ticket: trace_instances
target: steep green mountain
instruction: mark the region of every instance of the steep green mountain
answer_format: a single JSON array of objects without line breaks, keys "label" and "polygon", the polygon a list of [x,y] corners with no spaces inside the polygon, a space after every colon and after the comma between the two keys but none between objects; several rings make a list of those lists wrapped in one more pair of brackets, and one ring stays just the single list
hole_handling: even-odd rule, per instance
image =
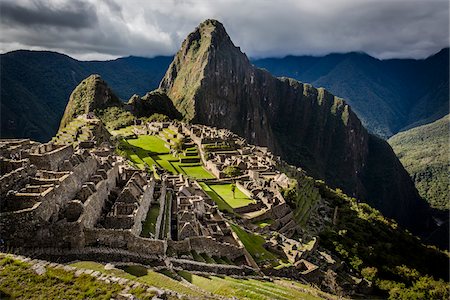
[{"label": "steep green mountain", "polygon": [[1,82],[0,86],[1,112],[0,137],[29,137],[41,141],[48,141],[57,131],[67,102],[72,91],[82,80],[91,74],[99,74],[107,81],[119,98],[126,100],[135,93],[144,94],[157,86],[173,57],[160,57],[150,58],[128,57],[110,61],[79,61],[59,53],[44,51],[21,51],[8,52],[0,56]]},{"label": "steep green mountain", "polygon": [[257,66],[266,69],[276,76],[286,76],[310,83],[317,87],[322,86],[337,95],[346,99],[358,115],[368,130],[382,137],[389,137],[406,127],[412,127],[431,122],[440,118],[448,113],[449,97],[449,49],[447,48],[424,60],[402,59],[379,60],[362,53],[332,54],[323,57],[301,56],[288,56],[284,58],[271,58],[255,60],[252,62]]},{"label": "steep green mountain", "polygon": [[71,94],[62,119],[61,120],[60,129],[64,127],[75,118],[78,116],[99,110],[105,109],[114,106],[121,106],[122,102],[118,98],[101,78],[99,75],[91,75],[80,83]]},{"label": "steep green mountain", "polygon": [[389,139],[388,141],[415,183],[420,195],[429,202],[432,207],[439,209],[450,209],[449,196],[449,157],[450,153],[449,148],[449,128],[450,122],[448,115],[432,123],[417,127],[397,134]]},{"label": "steep green mountain", "polygon": [[245,55],[233,43],[220,22],[208,19],[186,38],[170,66],[160,85],[160,89],[166,92],[180,112],[190,121],[229,129],[246,138],[250,143],[267,146],[291,164],[302,167],[315,177],[325,179],[329,185],[342,188],[346,193],[368,201],[383,212],[386,216],[397,219],[399,223],[412,229],[419,229],[425,220],[426,204],[419,196],[410,178],[387,143],[367,133],[358,118],[344,101],[321,88],[317,89],[308,84],[304,84],[292,79],[284,78],[276,78],[266,71],[254,67]]}]

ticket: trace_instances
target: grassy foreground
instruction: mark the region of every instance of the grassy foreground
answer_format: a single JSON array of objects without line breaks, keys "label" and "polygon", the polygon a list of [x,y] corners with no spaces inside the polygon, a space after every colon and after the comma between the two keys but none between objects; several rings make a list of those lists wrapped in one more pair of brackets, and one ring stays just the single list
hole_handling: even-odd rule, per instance
[{"label": "grassy foreground", "polygon": [[[74,272],[48,267],[45,268],[45,273],[39,275],[32,269],[30,264],[15,260],[10,257],[5,257],[0,260],[0,298],[3,299],[110,299],[116,296],[123,291],[124,287],[115,283],[107,283],[89,275],[83,274],[76,277]],[[136,288],[128,291],[141,299],[151,299],[155,294],[144,291],[145,289]]]}]

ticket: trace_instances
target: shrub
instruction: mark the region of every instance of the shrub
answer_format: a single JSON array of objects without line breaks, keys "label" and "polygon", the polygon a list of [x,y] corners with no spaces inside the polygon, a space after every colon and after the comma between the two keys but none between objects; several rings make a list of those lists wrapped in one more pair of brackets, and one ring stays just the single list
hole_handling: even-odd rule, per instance
[{"label": "shrub", "polygon": [[128,126],[134,124],[134,116],[130,112],[126,111],[122,108],[118,107],[110,107],[103,110],[98,110],[96,113],[109,130],[114,130]]},{"label": "shrub", "polygon": [[369,281],[373,281],[377,275],[378,271],[379,270],[375,267],[366,267],[361,270],[361,275],[366,279]]},{"label": "shrub", "polygon": [[157,113],[153,113],[150,117],[140,119],[144,122],[167,122],[171,120],[167,115]]}]

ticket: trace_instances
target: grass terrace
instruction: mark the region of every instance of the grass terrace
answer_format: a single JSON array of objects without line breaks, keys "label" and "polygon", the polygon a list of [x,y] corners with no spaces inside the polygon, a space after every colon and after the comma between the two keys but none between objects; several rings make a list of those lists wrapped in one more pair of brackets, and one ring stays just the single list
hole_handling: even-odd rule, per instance
[{"label": "grass terrace", "polygon": [[[151,167],[152,165],[156,165],[157,167],[162,168],[173,174],[181,174],[198,179],[211,179],[216,177],[211,174],[199,163],[184,163],[180,162],[180,158],[171,154],[169,148],[165,147],[166,142],[157,136],[147,135],[143,135],[133,139],[127,139],[123,141],[121,147],[128,159],[134,163],[138,168],[143,169],[147,166]],[[198,156],[186,156],[185,158],[198,158]],[[196,151],[196,148],[188,150],[191,151]]]},{"label": "grass terrace", "polygon": [[272,299],[281,299],[285,300],[294,299],[302,299],[309,300],[322,299],[311,287],[298,283],[292,284],[288,281],[281,281],[279,280],[272,282],[250,279],[238,279],[226,276],[222,277],[214,276],[201,276],[190,273],[186,271],[180,271],[177,273],[190,283],[214,294],[221,295],[230,298],[234,297],[240,299],[255,299],[259,300]]},{"label": "grass terrace", "polygon": [[141,282],[154,287],[171,290],[193,297],[200,297],[204,296],[202,292],[187,286],[169,277],[162,274],[138,265],[123,267],[125,268],[119,269],[105,270],[104,265],[96,262],[88,261],[79,261],[70,265],[75,267],[89,269],[103,273],[115,275],[115,276]]},{"label": "grass terrace", "polygon": [[211,189],[209,185],[203,182],[199,182],[199,183],[202,188],[218,206],[219,210],[224,211],[231,213],[234,213],[233,208],[221,197],[213,190]]},{"label": "grass terrace", "polygon": [[255,202],[256,201],[250,198],[240,191],[238,187],[235,188],[235,195],[233,198],[232,184],[209,184],[209,188],[217,194],[221,198],[232,208],[238,208],[246,206]]},{"label": "grass terrace", "polygon": [[215,177],[206,170],[203,166],[199,165],[181,165],[180,163],[179,167],[183,173],[191,177],[205,179],[214,179]]},{"label": "grass terrace", "polygon": [[279,258],[273,253],[264,248],[265,240],[263,237],[257,234],[250,233],[238,226],[234,224],[230,224],[233,230],[238,236],[244,245],[246,249],[255,260],[256,262],[261,263],[267,261],[271,261],[271,265],[272,264],[278,265]]},{"label": "grass terrace", "polygon": [[110,131],[110,132],[113,136],[118,135],[126,136],[133,135],[133,130],[135,126],[133,125],[125,127],[119,129]]}]

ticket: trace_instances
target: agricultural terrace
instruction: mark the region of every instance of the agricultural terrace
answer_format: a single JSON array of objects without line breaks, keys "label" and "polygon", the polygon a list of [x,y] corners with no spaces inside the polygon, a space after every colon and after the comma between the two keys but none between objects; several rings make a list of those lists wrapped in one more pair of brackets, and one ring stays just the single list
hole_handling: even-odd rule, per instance
[{"label": "agricultural terrace", "polygon": [[[147,166],[150,167],[154,165],[159,168],[164,169],[173,174],[182,174],[197,179],[212,179],[215,177],[203,168],[195,148],[191,149],[186,149],[185,153],[189,152],[191,153],[195,151],[194,155],[185,156],[185,154],[181,154],[177,157],[170,153],[170,151],[165,142],[160,137],[151,135],[142,135],[137,138],[127,139],[122,140],[120,148],[124,152],[128,159],[132,161],[138,168],[143,169]],[[189,157],[189,162],[186,162],[186,157]]]},{"label": "agricultural terrace", "polygon": [[235,193],[233,197],[232,184],[209,184],[205,182],[200,182],[199,184],[206,193],[211,197],[218,206],[219,210],[228,212],[233,213],[234,209],[247,206],[248,205],[257,202],[250,198],[240,191],[238,187],[235,188]]}]

